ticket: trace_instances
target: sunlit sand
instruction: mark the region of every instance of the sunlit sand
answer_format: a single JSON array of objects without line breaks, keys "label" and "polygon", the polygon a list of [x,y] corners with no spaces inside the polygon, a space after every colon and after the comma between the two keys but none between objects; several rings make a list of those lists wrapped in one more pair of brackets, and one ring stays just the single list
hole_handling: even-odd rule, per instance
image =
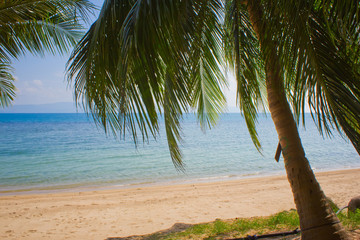
[{"label": "sunlit sand", "polygon": [[[0,197],[0,239],[104,239],[108,237],[116,237],[145,234],[169,228],[176,223],[198,223],[212,221],[217,218],[224,219],[269,215],[284,210],[295,208],[290,188],[285,176],[272,176],[274,177],[253,178],[230,181],[181,185],[144,187],[126,189],[104,190],[84,192],[52,193],[32,195],[17,195]],[[346,205],[351,198],[359,194],[360,178],[360,169],[316,173],[317,177],[327,196],[340,206]]]}]

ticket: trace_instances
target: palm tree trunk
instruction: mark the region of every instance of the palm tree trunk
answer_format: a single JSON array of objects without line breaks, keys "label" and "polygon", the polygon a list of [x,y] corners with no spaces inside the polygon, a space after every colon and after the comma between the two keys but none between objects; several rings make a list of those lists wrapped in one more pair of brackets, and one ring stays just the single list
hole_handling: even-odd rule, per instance
[{"label": "palm tree trunk", "polygon": [[[302,240],[315,240],[350,239],[327,201],[326,197],[317,181],[308,161],[305,156],[304,150],[302,146],[296,123],[286,97],[283,80],[279,63],[275,50],[266,55],[265,63],[266,75],[266,83],[269,107],[270,112],[282,147],[287,177],[291,187],[300,221]],[[262,12],[256,0],[248,2],[248,11],[250,15],[250,19],[257,34],[261,45],[264,41],[262,31]]]}]

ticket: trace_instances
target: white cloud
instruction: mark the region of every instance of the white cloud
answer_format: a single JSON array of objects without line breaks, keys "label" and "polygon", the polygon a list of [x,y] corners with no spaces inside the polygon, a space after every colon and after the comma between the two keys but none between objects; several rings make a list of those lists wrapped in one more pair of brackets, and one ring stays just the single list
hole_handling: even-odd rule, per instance
[{"label": "white cloud", "polygon": [[73,102],[72,94],[71,90],[67,89],[66,83],[62,81],[54,80],[41,80],[37,79],[35,80],[25,81],[21,81],[21,80],[17,82],[17,96],[15,100],[14,104],[18,105],[27,104],[41,104],[61,102]]},{"label": "white cloud", "polygon": [[38,87],[42,87],[43,85],[42,81],[40,80],[34,80],[32,81],[34,85]]}]

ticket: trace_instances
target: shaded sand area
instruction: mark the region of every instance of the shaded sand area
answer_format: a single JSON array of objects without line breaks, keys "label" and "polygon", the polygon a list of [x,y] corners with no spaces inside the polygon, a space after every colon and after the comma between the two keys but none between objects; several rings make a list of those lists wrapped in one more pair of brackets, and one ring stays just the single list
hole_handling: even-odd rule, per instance
[{"label": "shaded sand area", "polygon": [[[265,216],[284,210],[295,208],[290,188],[285,176],[274,176],[272,177],[254,178],[220,182],[191,184],[185,185],[144,187],[139,188],[66,193],[8,196],[0,196],[0,239],[104,239],[108,237],[116,237],[145,234],[169,228],[176,223],[187,223],[191,224],[212,221],[218,218],[225,219],[241,217]],[[360,194],[360,169],[348,170],[316,173],[316,175],[325,192],[334,202],[340,206],[346,205],[351,198]]]}]

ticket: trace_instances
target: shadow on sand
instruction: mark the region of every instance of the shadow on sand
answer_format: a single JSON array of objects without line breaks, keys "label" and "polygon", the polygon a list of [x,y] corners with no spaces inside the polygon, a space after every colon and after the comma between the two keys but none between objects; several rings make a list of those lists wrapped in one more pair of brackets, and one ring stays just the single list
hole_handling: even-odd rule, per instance
[{"label": "shadow on sand", "polygon": [[145,235],[137,235],[125,237],[112,237],[106,239],[108,240],[156,240],[160,239],[160,238],[172,233],[184,231],[194,225],[190,224],[180,223],[175,223],[171,228],[164,230],[159,231],[151,234]]},{"label": "shadow on sand", "polygon": [[[105,239],[108,240],[157,240],[167,236],[169,234],[184,231],[189,228],[193,226],[192,224],[179,223],[175,223],[171,228],[164,230],[159,231],[151,234],[143,235],[137,235],[125,237],[112,237]],[[297,236],[278,237],[264,238],[270,240],[296,240],[300,238],[298,234]],[[223,236],[216,236],[205,239],[211,240],[209,239],[232,239],[227,236],[221,235]],[[248,238],[251,239],[253,238]]]}]

